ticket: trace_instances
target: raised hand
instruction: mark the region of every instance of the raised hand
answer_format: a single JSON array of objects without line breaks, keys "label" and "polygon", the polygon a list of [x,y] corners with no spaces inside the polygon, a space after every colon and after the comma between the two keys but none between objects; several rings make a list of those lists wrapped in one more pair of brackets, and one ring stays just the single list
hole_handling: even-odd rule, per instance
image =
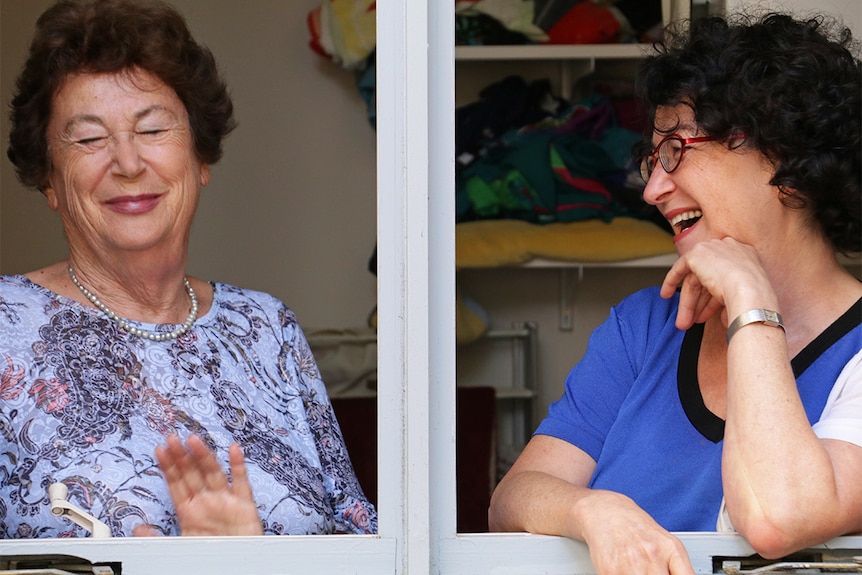
[{"label": "raised hand", "polygon": [[[227,535],[262,535],[263,531],[249,482],[241,449],[237,443],[230,446],[229,453],[231,477],[230,482],[213,454],[198,436],[192,434],[184,445],[177,436],[169,437],[165,445],[157,448],[155,454],[168,486],[176,511],[182,535],[212,536]],[[138,526],[133,533],[139,536],[156,535],[155,530],[149,526]]]},{"label": "raised hand", "polygon": [[754,248],[730,238],[700,243],[678,259],[665,277],[661,290],[661,296],[669,299],[681,284],[681,293],[676,325],[680,329],[687,329],[696,323],[702,323],[717,313],[727,311],[722,319],[725,325],[740,313],[753,308],[777,309],[777,297],[775,292]]}]

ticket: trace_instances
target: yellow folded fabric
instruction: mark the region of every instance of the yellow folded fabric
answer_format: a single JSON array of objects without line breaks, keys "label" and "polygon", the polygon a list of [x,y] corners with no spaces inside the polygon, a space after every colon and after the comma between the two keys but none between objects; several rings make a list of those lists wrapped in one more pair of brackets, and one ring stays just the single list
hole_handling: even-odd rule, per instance
[{"label": "yellow folded fabric", "polygon": [[616,262],[675,253],[672,236],[651,222],[632,218],[618,217],[609,222],[598,220],[588,220],[568,223],[534,224],[520,220],[485,220],[461,223],[456,226],[456,267],[460,269],[509,266],[526,263],[536,258],[548,259],[569,262]]},{"label": "yellow folded fabric", "polygon": [[[477,313],[475,306],[470,306],[466,304],[460,290],[456,290],[456,342],[459,346],[474,342],[482,337],[488,329],[488,321],[484,314]],[[378,326],[377,309],[375,306],[368,318],[368,326],[372,328],[376,331]]]}]

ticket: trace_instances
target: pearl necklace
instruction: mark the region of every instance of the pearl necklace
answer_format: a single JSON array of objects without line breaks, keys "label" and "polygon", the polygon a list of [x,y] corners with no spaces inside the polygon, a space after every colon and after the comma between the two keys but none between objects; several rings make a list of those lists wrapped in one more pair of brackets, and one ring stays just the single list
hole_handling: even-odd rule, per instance
[{"label": "pearl necklace", "polygon": [[187,278],[183,277],[183,283],[191,301],[191,310],[184,324],[177,329],[170,332],[152,332],[140,329],[132,325],[124,319],[119,317],[102,302],[99,298],[80,283],[70,264],[67,270],[73,283],[89,301],[120,327],[131,334],[140,337],[153,341],[165,341],[175,339],[186,333],[197,319],[198,305],[196,295]]}]

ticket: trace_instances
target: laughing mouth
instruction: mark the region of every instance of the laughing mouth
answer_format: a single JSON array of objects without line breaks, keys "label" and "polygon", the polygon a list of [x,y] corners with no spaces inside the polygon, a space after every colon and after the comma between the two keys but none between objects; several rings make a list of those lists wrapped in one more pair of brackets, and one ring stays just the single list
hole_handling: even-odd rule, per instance
[{"label": "laughing mouth", "polygon": [[676,233],[681,233],[695,224],[702,216],[702,212],[699,210],[692,210],[685,212],[678,215],[671,220],[671,225],[676,231]]}]

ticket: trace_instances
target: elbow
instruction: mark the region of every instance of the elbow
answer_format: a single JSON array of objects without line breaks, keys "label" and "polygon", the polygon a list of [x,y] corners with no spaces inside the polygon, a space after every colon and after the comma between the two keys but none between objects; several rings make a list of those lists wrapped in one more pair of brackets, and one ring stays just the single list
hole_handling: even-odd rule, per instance
[{"label": "elbow", "polygon": [[489,508],[487,514],[488,528],[490,532],[494,532],[503,531],[495,511],[493,500]]},{"label": "elbow", "polygon": [[805,519],[788,508],[777,509],[774,507],[764,506],[762,501],[758,504],[736,505],[732,506],[728,500],[728,507],[734,527],[759,555],[767,559],[774,559],[782,557],[799,550],[800,535],[807,529]]},{"label": "elbow", "polygon": [[499,527],[497,518],[494,507],[493,498],[487,512],[487,520],[488,528],[490,532],[495,532],[503,530]]},{"label": "elbow", "polygon": [[764,514],[753,514],[741,520],[737,526],[734,519],[734,524],[739,532],[759,555],[766,559],[778,559],[799,551],[809,546],[818,544],[838,534],[834,531],[834,526],[828,526],[818,522],[814,516],[795,513],[788,513],[775,516]]},{"label": "elbow", "polygon": [[503,517],[502,509],[503,505],[501,501],[502,497],[499,485],[492,494],[490,501],[488,512],[488,527],[489,531],[494,532],[507,531]]},{"label": "elbow", "polygon": [[739,532],[759,555],[766,559],[776,559],[784,557],[797,551],[802,547],[792,533],[765,523],[754,527],[739,527]]},{"label": "elbow", "polygon": [[489,507],[488,514],[488,526],[489,532],[499,532],[504,531],[495,514],[493,507]]},{"label": "elbow", "polygon": [[528,531],[525,524],[524,507],[521,503],[517,486],[511,475],[507,475],[499,483],[491,495],[488,512],[488,529],[492,532],[519,532]]}]

